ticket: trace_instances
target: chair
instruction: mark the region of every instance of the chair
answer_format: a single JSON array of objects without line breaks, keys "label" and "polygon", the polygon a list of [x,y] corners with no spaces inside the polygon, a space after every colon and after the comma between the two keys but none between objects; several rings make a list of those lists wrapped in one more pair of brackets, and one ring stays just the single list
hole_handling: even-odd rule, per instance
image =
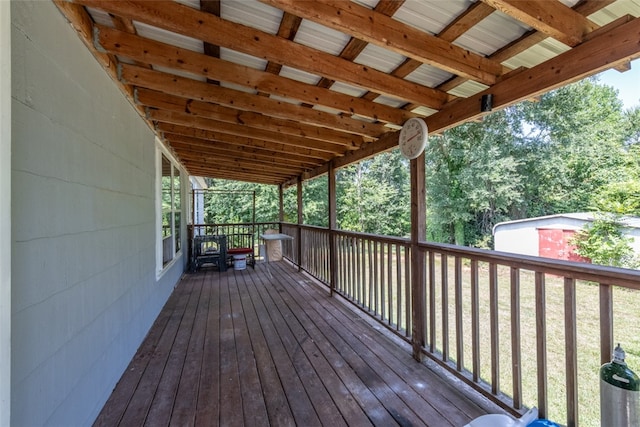
[{"label": "chair", "polygon": [[246,263],[255,269],[254,239],[253,233],[237,233],[227,235],[227,259],[228,265],[232,265],[234,260],[234,256],[239,256],[243,255],[246,256]]},{"label": "chair", "polygon": [[192,248],[193,252],[192,256],[191,271],[195,272],[201,267],[206,264],[213,264],[218,267],[219,271],[226,271],[227,263],[227,240],[225,235],[203,235],[199,236],[194,236]]}]

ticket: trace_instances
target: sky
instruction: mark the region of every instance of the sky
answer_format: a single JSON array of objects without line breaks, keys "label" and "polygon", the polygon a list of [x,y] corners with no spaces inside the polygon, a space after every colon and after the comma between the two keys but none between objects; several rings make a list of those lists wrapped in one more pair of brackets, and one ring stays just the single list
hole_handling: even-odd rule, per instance
[{"label": "sky", "polygon": [[615,70],[608,70],[600,74],[600,81],[605,84],[615,87],[618,91],[618,96],[623,102],[625,108],[630,108],[640,106],[640,59],[637,59],[631,62],[631,70],[621,73]]}]

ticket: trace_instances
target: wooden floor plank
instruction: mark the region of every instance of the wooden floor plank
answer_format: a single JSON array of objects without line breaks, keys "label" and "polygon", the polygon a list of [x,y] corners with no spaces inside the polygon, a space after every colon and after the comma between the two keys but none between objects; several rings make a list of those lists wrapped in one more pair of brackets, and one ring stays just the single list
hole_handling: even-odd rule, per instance
[{"label": "wooden floor plank", "polygon": [[190,297],[184,314],[181,320],[171,348],[168,360],[163,371],[152,403],[145,421],[145,425],[150,426],[166,426],[170,423],[172,411],[175,401],[179,383],[184,370],[185,360],[187,356],[187,350],[192,334],[196,311],[202,290],[202,281],[194,278],[190,278],[190,282],[192,287]]},{"label": "wooden floor plank", "polygon": [[178,285],[125,373],[94,424],[104,426],[175,425],[186,426],[263,426],[324,425],[329,426],[412,425],[461,426],[486,411],[425,365],[412,359],[410,346],[374,322],[361,315],[338,297],[330,297],[327,289],[284,262],[271,264],[272,276],[268,274],[264,264],[258,264],[255,269],[218,271],[206,269],[194,274],[187,274]]},{"label": "wooden floor plank", "polygon": [[197,306],[190,338],[186,354],[184,365],[171,415],[171,425],[194,425],[196,412],[193,410],[197,405],[199,381],[202,371],[205,337],[211,292],[211,286],[205,282],[206,275],[200,275],[200,281],[201,291]]},{"label": "wooden floor plank", "polygon": [[244,424],[259,427],[268,425],[268,417],[262,389],[256,364],[255,355],[245,316],[250,315],[254,307],[242,304],[238,284],[246,280],[239,271],[229,277],[230,300],[232,309],[239,377],[240,381],[244,419]]},{"label": "wooden floor plank", "polygon": [[220,414],[220,350],[219,346],[220,336],[220,319],[221,315],[220,308],[220,272],[206,270],[199,274],[206,276],[205,282],[208,286],[211,293],[209,298],[208,315],[206,321],[202,365],[202,369],[198,385],[198,395],[195,413],[195,425],[202,426],[217,425]]},{"label": "wooden floor plank", "polygon": [[220,286],[220,310],[221,314],[220,325],[220,339],[219,346],[221,355],[220,360],[220,425],[236,426],[244,425],[241,390],[236,349],[235,340],[235,336],[236,332],[234,328],[230,294],[230,275],[234,271],[230,271],[228,274],[220,275],[221,279]]}]

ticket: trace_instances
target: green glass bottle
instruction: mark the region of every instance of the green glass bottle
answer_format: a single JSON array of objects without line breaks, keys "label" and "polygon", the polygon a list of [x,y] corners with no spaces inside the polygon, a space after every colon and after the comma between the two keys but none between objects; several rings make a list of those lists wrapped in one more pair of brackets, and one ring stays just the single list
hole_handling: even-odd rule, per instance
[{"label": "green glass bottle", "polygon": [[611,362],[603,365],[600,370],[601,426],[614,427],[640,427],[640,378],[631,370],[627,366],[625,359],[625,353],[618,343],[613,353],[613,358]]}]

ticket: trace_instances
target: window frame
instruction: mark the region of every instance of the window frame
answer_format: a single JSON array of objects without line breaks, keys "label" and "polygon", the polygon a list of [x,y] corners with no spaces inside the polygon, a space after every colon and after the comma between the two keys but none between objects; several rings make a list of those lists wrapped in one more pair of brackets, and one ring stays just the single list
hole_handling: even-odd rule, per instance
[{"label": "window frame", "polygon": [[[156,253],[156,265],[157,277],[161,276],[178,261],[182,259],[185,222],[184,205],[184,172],[181,164],[163,147],[162,143],[156,140],[157,145],[155,163],[156,167],[155,192],[156,210],[155,219]],[[163,184],[163,158],[168,161],[171,172],[169,176],[170,207],[168,211],[163,202],[165,188]],[[171,228],[167,237],[171,237],[170,259],[165,258],[165,241],[163,219],[166,213],[170,214],[169,224]],[[176,206],[176,195],[179,200]]]}]

